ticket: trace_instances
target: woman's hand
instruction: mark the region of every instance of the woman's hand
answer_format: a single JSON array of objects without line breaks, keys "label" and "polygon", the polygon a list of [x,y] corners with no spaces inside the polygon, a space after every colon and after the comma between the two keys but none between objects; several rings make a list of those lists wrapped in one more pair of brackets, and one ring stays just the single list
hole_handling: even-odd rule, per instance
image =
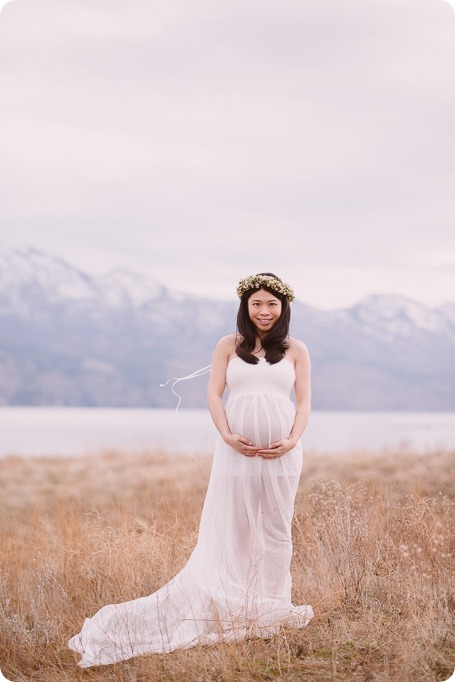
[{"label": "woman's hand", "polygon": [[253,445],[249,440],[238,434],[230,434],[224,438],[226,444],[227,444],[241,454],[249,457],[256,456],[260,448]]},{"label": "woman's hand", "polygon": [[268,459],[273,459],[278,458],[282,456],[297,446],[294,440],[284,438],[271,444],[268,449],[261,449],[257,452],[258,456]]}]

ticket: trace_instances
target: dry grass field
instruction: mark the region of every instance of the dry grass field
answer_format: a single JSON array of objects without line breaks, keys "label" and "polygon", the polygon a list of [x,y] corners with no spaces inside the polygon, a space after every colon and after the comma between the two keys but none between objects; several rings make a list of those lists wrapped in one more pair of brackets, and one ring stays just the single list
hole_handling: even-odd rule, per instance
[{"label": "dry grass field", "polygon": [[80,630],[83,620],[104,605],[147,595],[169,580],[184,564],[195,543],[210,466],[210,458],[166,458],[158,453],[135,455],[108,452],[95,457],[48,459],[8,458],[0,461],[0,483],[2,495],[0,542],[0,668],[8,680],[54,682],[81,680],[132,682],[184,682],[280,680],[322,682],[344,680],[351,682],[429,682],[447,680],[455,668],[454,606],[454,541],[451,532],[455,503],[451,470],[454,452],[441,450],[420,454],[404,451],[342,453],[338,456],[306,452],[294,523],[293,593],[295,603],[311,603],[316,616],[304,631],[282,630],[275,638],[195,648],[166,655],[146,656],[118,664],[81,670],[66,646],[67,639]]}]

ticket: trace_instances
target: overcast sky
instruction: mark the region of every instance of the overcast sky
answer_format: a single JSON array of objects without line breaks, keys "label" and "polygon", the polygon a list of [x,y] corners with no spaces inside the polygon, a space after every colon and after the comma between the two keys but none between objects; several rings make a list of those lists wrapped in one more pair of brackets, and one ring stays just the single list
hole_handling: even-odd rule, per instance
[{"label": "overcast sky", "polygon": [[226,298],[234,296],[238,279],[260,271],[274,271],[292,284],[301,301],[326,309],[348,306],[370,293],[397,293],[435,306],[455,298],[455,12],[444,0],[138,0],[12,0],[0,13],[0,179],[1,243],[18,248],[31,246],[64,258],[92,274],[102,274],[117,266],[145,273],[174,288]]}]

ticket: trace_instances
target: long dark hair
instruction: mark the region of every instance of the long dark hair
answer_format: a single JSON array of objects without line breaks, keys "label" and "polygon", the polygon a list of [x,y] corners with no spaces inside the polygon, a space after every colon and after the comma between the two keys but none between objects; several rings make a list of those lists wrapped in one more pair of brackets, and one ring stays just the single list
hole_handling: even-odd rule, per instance
[{"label": "long dark hair", "polygon": [[[271,364],[275,364],[281,360],[289,346],[288,340],[290,320],[290,305],[288,297],[263,284],[260,288],[270,293],[281,301],[282,306],[281,315],[270,330],[262,339],[262,347],[266,351],[265,358]],[[237,315],[237,329],[243,338],[236,347],[236,354],[247,363],[256,365],[260,359],[252,354],[256,344],[257,330],[249,316],[248,307],[248,301],[252,294],[259,290],[254,288],[245,292],[242,297]],[[282,280],[273,273],[257,273],[274,278],[281,282]]]}]

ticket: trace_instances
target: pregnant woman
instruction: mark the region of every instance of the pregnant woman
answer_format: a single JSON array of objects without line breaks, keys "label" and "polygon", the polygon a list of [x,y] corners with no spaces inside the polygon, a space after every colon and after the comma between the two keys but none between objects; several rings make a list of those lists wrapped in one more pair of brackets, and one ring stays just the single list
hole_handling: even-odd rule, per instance
[{"label": "pregnant woman", "polygon": [[[208,406],[215,425],[219,432],[196,546],[184,568],[168,583],[153,594],[123,603],[104,606],[92,617],[85,620],[81,632],[70,639],[69,648],[83,656],[77,664],[82,667],[113,663],[143,654],[163,653],[200,644],[240,640],[249,637],[270,637],[282,626],[304,628],[311,620],[313,611],[310,605],[295,606],[292,602],[290,565],[292,552],[291,526],[295,497],[302,465],[301,436],[308,422],[311,396],[309,356],[305,344],[289,336],[290,303],[294,298],[293,290],[273,273],[263,273],[243,279],[237,289],[240,300],[237,322],[238,333],[221,338],[214,352],[208,387]],[[226,386],[229,390],[225,406],[221,400]],[[290,398],[293,387],[295,391],[295,405]]]}]

